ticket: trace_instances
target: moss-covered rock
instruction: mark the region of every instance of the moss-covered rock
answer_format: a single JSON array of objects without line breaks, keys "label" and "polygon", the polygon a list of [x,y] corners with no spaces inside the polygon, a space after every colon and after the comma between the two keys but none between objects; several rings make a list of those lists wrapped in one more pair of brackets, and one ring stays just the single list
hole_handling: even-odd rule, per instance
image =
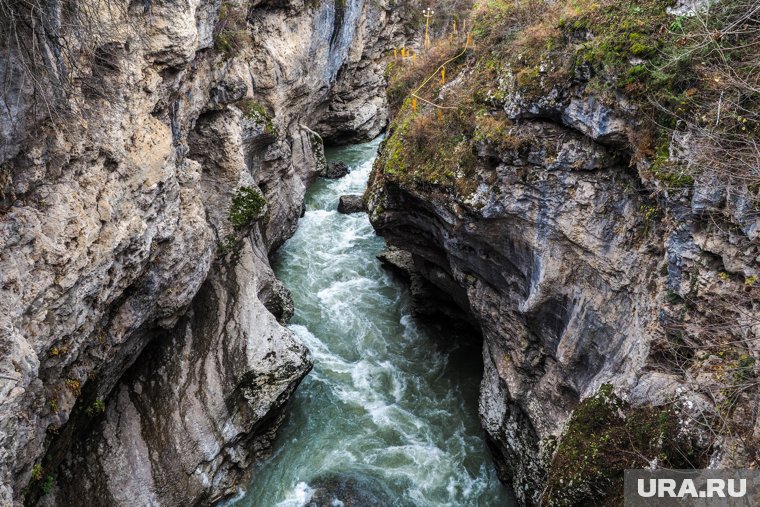
[{"label": "moss-covered rock", "polygon": [[275,134],[275,129],[273,119],[266,109],[262,104],[251,99],[243,99],[235,104],[242,112],[245,119],[261,126],[266,134]]},{"label": "moss-covered rock", "polygon": [[443,112],[433,109],[412,108],[411,100],[407,100],[401,108],[389,130],[389,134],[378,159],[376,166],[390,179],[408,187],[425,187],[453,193],[462,197],[468,195],[474,190],[476,157],[473,140],[474,126],[464,109]]},{"label": "moss-covered rock", "polygon": [[241,230],[249,226],[255,221],[263,217],[266,210],[266,199],[262,193],[257,187],[243,186],[238,189],[232,199],[228,215],[229,219],[235,230]]},{"label": "moss-covered rock", "polygon": [[681,431],[681,418],[677,409],[672,405],[661,407],[635,407],[624,401],[614,393],[612,385],[604,383],[595,395],[582,401],[576,408],[559,440],[550,465],[546,490],[543,497],[545,505],[577,505],[592,502],[596,505],[618,505],[622,503],[623,473],[625,469],[649,467],[653,465],[677,469],[702,467],[706,465],[706,449],[701,448]]}]

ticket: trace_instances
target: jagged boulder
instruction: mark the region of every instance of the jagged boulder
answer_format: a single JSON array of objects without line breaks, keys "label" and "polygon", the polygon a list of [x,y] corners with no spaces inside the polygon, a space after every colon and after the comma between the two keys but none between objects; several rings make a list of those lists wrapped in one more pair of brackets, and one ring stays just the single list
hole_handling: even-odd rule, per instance
[{"label": "jagged boulder", "polygon": [[339,202],[337,210],[341,213],[346,214],[364,212],[368,211],[365,203],[361,195],[344,195],[339,197]]},{"label": "jagged boulder", "polygon": [[338,179],[343,177],[347,175],[350,171],[350,169],[346,163],[342,161],[337,161],[327,165],[324,169],[320,171],[319,176],[329,179]]},{"label": "jagged boulder", "polygon": [[415,271],[413,256],[411,252],[391,246],[389,246],[386,250],[377,255],[376,257],[381,263],[383,267],[397,273],[408,280]]}]

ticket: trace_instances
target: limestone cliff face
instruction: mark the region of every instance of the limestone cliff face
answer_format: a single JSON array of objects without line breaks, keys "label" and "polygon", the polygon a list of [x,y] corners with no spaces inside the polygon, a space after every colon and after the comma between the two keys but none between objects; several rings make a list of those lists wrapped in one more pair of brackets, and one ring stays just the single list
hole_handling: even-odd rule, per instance
[{"label": "limestone cliff face", "polygon": [[[72,86],[66,89],[62,108],[47,121],[37,102],[45,92],[18,78],[21,58],[11,47],[0,65],[3,80],[10,83],[2,114],[2,206],[0,214],[0,501],[10,504],[188,505],[209,502],[234,493],[254,460],[266,451],[287,399],[311,365],[306,349],[280,322],[288,317],[288,294],[272,275],[267,256],[295,230],[305,190],[324,161],[320,136],[374,137],[384,125],[381,54],[403,34],[399,17],[381,2],[256,2],[237,4],[191,0],[121,4],[88,10],[90,33],[71,35]],[[258,212],[233,225],[230,212],[241,188],[259,189],[268,203]],[[51,21],[67,15],[65,11],[50,11]]]},{"label": "limestone cliff face", "polygon": [[[594,394],[607,381],[635,403],[659,406],[677,402],[694,409],[693,419],[700,420],[712,401],[697,382],[658,367],[656,357],[667,340],[666,326],[673,306],[668,300],[669,286],[685,292],[696,290],[725,294],[743,290],[740,285],[726,286],[719,277],[722,240],[707,239],[712,248],[705,248],[704,223],[681,207],[689,222],[660,224],[642,212],[652,205],[636,172],[616,158],[614,151],[564,126],[537,120],[523,127],[534,131],[536,143],[522,153],[500,152],[481,144],[476,191],[464,201],[435,186],[410,187],[376,171],[369,200],[373,225],[389,244],[413,253],[417,271],[450,295],[474,316],[484,336],[484,374],[480,396],[480,418],[494,445],[504,480],[513,485],[522,504],[540,503],[546,485],[554,445],[579,401]],[[746,318],[755,341],[759,330],[753,318],[738,311],[733,318]],[[744,412],[744,423],[757,430],[757,419]],[[753,270],[757,265],[752,260],[739,268]],[[737,311],[726,304],[722,311]]]},{"label": "limestone cliff face", "polygon": [[[503,480],[514,486],[519,503],[566,505],[603,500],[613,479],[607,473],[621,462],[599,457],[616,452],[615,434],[604,424],[625,424],[649,409],[678,421],[673,433],[658,432],[636,451],[639,467],[658,463],[657,440],[688,440],[692,466],[749,466],[760,426],[749,397],[735,399],[737,410],[721,422],[743,428],[744,439],[731,434],[706,435],[705,429],[720,416],[720,389],[730,389],[732,377],[715,375],[723,368],[737,368],[738,355],[718,357],[704,336],[717,327],[740,346],[748,372],[753,371],[760,334],[758,298],[753,276],[758,272],[758,218],[746,204],[746,188],[711,187],[711,182],[697,181],[692,190],[667,188],[650,175],[650,161],[632,162],[628,142],[638,125],[634,108],[621,97],[616,105],[604,105],[581,76],[526,99],[507,78],[495,106],[466,118],[465,134],[437,132],[454,129],[429,108],[404,105],[394,121],[373,173],[367,196],[372,224],[390,245],[412,253],[416,271],[449,295],[474,317],[483,334],[484,375],[480,395],[480,418],[491,440]],[[610,384],[633,412],[587,417],[589,402],[603,384]],[[464,84],[474,74],[475,59],[462,65],[451,84],[442,88],[437,98],[473,93]],[[464,153],[449,174],[440,169],[459,153]],[[484,96],[491,84],[480,84],[476,91]],[[609,435],[609,441],[597,442],[594,435]],[[562,454],[572,449],[572,460]]]},{"label": "limestone cliff face", "polygon": [[[648,322],[640,317],[650,309],[656,319],[656,304],[647,291],[647,278],[657,271],[657,256],[644,241],[644,225],[638,217],[641,201],[634,189],[640,185],[636,178],[604,148],[567,129],[546,123],[536,123],[542,143],[521,156],[483,152],[493,163],[478,169],[479,188],[469,205],[451,200],[445,193],[411,191],[390,181],[374,188],[372,223],[389,243],[412,252],[422,273],[434,273],[428,278],[442,288],[460,287],[456,298],[473,313],[484,335],[484,374],[480,404],[483,426],[493,439],[520,497],[537,497],[545,478],[539,455],[539,441],[557,432],[581,397],[593,392],[602,382],[613,378],[624,383],[634,379],[647,354]],[[546,150],[570,152],[567,168],[550,169],[542,155]],[[572,164],[593,159],[600,161],[592,170],[572,170]]]}]

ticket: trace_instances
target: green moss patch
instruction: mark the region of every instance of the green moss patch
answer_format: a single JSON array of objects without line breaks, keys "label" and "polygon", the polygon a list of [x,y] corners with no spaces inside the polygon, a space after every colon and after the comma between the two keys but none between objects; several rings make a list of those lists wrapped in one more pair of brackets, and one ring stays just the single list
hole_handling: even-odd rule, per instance
[{"label": "green moss patch", "polygon": [[243,99],[234,104],[242,111],[245,118],[263,126],[266,133],[271,134],[275,134],[275,129],[272,116],[268,112],[262,104],[251,99]]},{"label": "green moss patch", "polygon": [[262,217],[264,208],[266,205],[266,200],[261,191],[256,188],[244,186],[237,190],[232,200],[228,216],[235,230],[241,230],[249,226],[255,221]]},{"label": "green moss patch", "polygon": [[420,106],[416,112],[412,110],[411,100],[407,99],[389,130],[389,134],[376,165],[386,177],[406,186],[430,190],[435,189],[465,196],[474,190],[476,158],[472,142],[474,127],[469,118],[465,118],[466,112],[461,110],[447,110],[439,115],[437,110],[430,108],[424,109]]},{"label": "green moss patch", "polygon": [[646,467],[655,462],[662,467],[686,469],[706,466],[707,453],[681,434],[679,413],[673,406],[657,407],[634,407],[617,396],[610,384],[604,384],[595,395],[581,402],[574,411],[559,441],[550,466],[544,501],[550,505],[577,505],[592,502],[596,505],[622,505],[623,473],[625,469]]},{"label": "green moss patch", "polygon": [[[474,189],[478,182],[465,180],[476,175],[472,144],[487,141],[497,149],[519,145],[520,139],[510,139],[508,121],[500,126],[482,118],[496,117],[507,106],[541,104],[541,114],[551,114],[556,100],[557,113],[569,96],[592,96],[628,120],[632,126],[625,150],[646,181],[657,181],[657,187],[689,192],[695,181],[707,171],[721,181],[758,186],[756,147],[760,133],[760,85],[756,54],[760,36],[760,28],[747,0],[728,0],[712,3],[702,16],[678,17],[666,13],[675,0],[560,0],[552,3],[529,0],[478,0],[467,23],[472,27],[473,44],[460,55],[461,43],[448,39],[437,41],[429,52],[420,55],[416,63],[391,60],[387,69],[389,102],[396,117],[386,145],[387,153],[377,162],[387,174],[403,183],[466,190]],[[690,139],[688,146],[671,159],[668,149],[674,139]],[[439,65],[460,54],[446,65],[447,85],[440,84]],[[414,111],[410,102],[415,91],[421,99]],[[427,104],[426,100],[445,107],[440,111]],[[675,136],[673,131],[688,132],[691,137]]]}]

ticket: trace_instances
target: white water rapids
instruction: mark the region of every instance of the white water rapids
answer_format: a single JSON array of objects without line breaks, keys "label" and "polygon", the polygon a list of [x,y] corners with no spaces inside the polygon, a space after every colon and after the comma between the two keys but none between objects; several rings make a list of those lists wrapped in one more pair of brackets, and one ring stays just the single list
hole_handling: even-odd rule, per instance
[{"label": "white water rapids", "polygon": [[380,140],[330,151],[328,159],[345,161],[353,171],[340,180],[320,180],[309,190],[305,217],[300,220],[297,232],[280,250],[275,267],[278,276],[292,292],[296,311],[290,327],[312,350],[315,366],[294,395],[289,407],[290,414],[275,442],[273,456],[254,470],[253,483],[236,505],[256,507],[316,505],[513,506],[511,498],[497,479],[477,417],[477,398],[482,365],[478,345],[463,345],[451,337],[435,335],[411,319],[405,288],[380,266],[375,257],[384,247],[383,239],[375,235],[366,214],[343,215],[336,212],[339,195],[363,193]]}]

